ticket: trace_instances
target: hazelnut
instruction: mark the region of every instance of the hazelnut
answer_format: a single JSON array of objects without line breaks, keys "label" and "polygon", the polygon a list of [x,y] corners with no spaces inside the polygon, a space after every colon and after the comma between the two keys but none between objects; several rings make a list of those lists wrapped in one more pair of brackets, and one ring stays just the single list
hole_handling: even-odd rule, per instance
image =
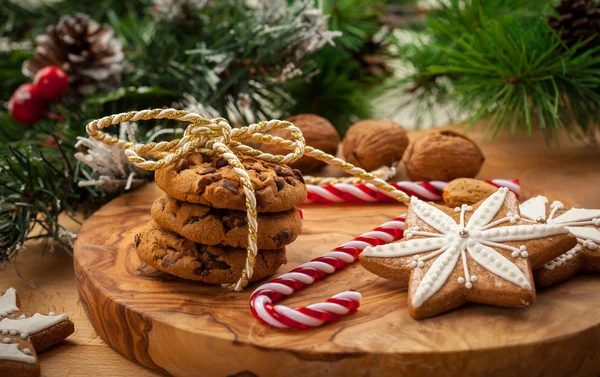
[{"label": "hazelnut", "polygon": [[402,159],[405,169],[406,175],[414,181],[431,180],[449,181],[457,178],[477,176],[485,159],[476,143],[464,135],[450,130],[432,130],[413,142],[406,151]]},{"label": "hazelnut", "polygon": [[390,166],[399,161],[408,145],[408,137],[406,132],[400,124],[390,120],[362,120],[350,127],[342,143],[344,156],[347,161],[368,171],[374,170],[383,166]]},{"label": "hazelnut", "polygon": [[442,194],[443,200],[448,207],[458,207],[464,204],[474,204],[488,197],[499,189],[495,186],[490,184],[476,179],[466,178],[457,178],[459,179],[452,180],[444,189]]},{"label": "hazelnut", "polygon": [[[331,154],[335,156],[340,142],[340,138],[339,134],[333,125],[326,119],[316,115],[310,114],[299,114],[286,119],[301,130],[305,139],[307,145],[323,151],[323,152]],[[299,169],[304,174],[315,172],[323,168],[326,163],[308,156],[304,156],[289,166]],[[290,151],[279,147],[267,144],[263,144],[260,148],[262,151],[273,154],[285,154],[290,153]],[[269,134],[287,139],[291,136],[288,131],[282,130],[273,130]]]}]

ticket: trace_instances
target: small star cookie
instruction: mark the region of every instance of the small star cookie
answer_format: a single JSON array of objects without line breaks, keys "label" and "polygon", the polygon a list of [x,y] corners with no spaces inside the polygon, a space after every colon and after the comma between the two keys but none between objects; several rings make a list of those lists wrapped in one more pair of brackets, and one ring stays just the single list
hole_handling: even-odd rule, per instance
[{"label": "small star cookie", "polygon": [[559,201],[550,202],[545,196],[537,196],[526,201],[519,208],[524,219],[541,224],[553,224],[565,226],[573,235],[577,237],[578,243],[570,250],[545,264],[540,268],[534,271],[534,278],[536,287],[541,288],[551,286],[567,280],[581,273],[600,273],[600,209],[589,209],[573,208],[566,210],[565,206]]},{"label": "small star cookie", "polygon": [[471,206],[465,204],[454,209],[428,203],[412,197],[408,214],[404,238],[398,243],[366,248],[361,255],[361,264],[368,270],[383,277],[409,281],[408,306],[411,316],[417,319],[431,317],[469,302],[516,307],[527,306],[535,301],[535,290],[531,271],[574,247],[577,241],[564,226],[552,224],[538,225],[522,220],[519,213],[519,205],[515,195],[503,187],[489,197]]},{"label": "small star cookie", "polygon": [[19,302],[15,289],[9,288],[0,298],[0,377],[34,377],[40,375],[40,368],[36,354],[58,343],[63,340],[74,332],[74,325],[65,314],[57,315],[50,312],[48,316],[37,313],[31,315],[20,313]]}]

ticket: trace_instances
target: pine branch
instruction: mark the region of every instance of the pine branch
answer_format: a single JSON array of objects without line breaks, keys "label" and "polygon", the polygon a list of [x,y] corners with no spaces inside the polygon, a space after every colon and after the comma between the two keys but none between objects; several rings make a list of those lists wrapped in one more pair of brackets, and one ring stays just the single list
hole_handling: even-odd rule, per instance
[{"label": "pine branch", "polygon": [[154,0],[114,0],[92,1],[75,1],[71,0],[53,1],[46,3],[39,1],[37,5],[33,5],[26,1],[8,0],[2,1],[2,13],[6,18],[0,25],[0,36],[4,36],[9,37],[13,40],[20,40],[30,36],[38,35],[43,33],[46,26],[52,24],[56,23],[61,16],[67,14],[84,13],[90,15],[92,18],[101,23],[108,22],[107,17],[111,11],[117,14],[126,14],[130,12],[135,12],[141,9],[149,9],[152,5]]},{"label": "pine branch", "polygon": [[152,85],[180,94],[187,93],[203,104],[215,108],[221,115],[237,117],[231,121],[246,122],[278,114],[273,104],[286,100],[280,90],[289,82],[298,81],[312,74],[316,65],[311,61],[311,55],[336,36],[327,30],[326,18],[316,14],[311,1],[301,1],[289,8],[274,9],[269,7],[249,8],[242,6],[237,1],[229,0],[215,3],[177,22],[147,14],[143,15],[133,13],[121,18],[114,14],[109,18],[116,33],[124,37],[128,59],[134,70],[125,79],[126,86]]},{"label": "pine branch", "polygon": [[68,248],[62,236],[66,230],[58,223],[58,215],[64,211],[70,215],[74,215],[74,209],[71,203],[79,201],[73,176],[75,172],[74,166],[64,159],[69,157],[58,143],[56,154],[47,156],[42,152],[23,143],[16,143],[11,145],[4,145],[0,152],[0,265],[6,264],[20,252],[24,244],[29,238],[33,237],[31,233],[36,225],[43,229],[41,235],[34,236],[54,239],[68,251]]},{"label": "pine branch", "polygon": [[[105,187],[81,186],[79,182],[97,177],[97,172],[74,158],[76,150],[75,144],[78,137],[85,134],[86,119],[102,116],[106,108],[87,105],[88,110],[93,109],[96,113],[83,112],[75,113],[60,105],[51,107],[51,112],[58,118],[64,118],[61,122],[47,118],[29,127],[16,124],[6,112],[0,112],[0,121],[4,121],[0,134],[0,265],[7,263],[20,252],[25,242],[30,239],[56,240],[61,248],[70,253],[70,234],[61,225],[58,219],[62,213],[72,217],[78,209],[88,213],[122,192],[124,190],[114,190],[110,185]],[[131,172],[126,167],[124,175]],[[81,109],[81,102],[74,105]]]},{"label": "pine branch", "polygon": [[[497,1],[482,3],[472,0],[462,9],[453,3],[430,22],[431,30],[426,42],[412,46],[404,46],[403,52],[413,49],[412,53],[401,56],[415,71],[409,78],[414,88],[425,97],[443,94],[442,101],[456,103],[471,123],[484,123],[493,136],[506,128],[513,133],[520,127],[532,133],[534,126],[543,129],[549,139],[555,137],[559,128],[565,128],[578,138],[590,142],[596,142],[598,128],[600,71],[600,49],[595,48],[579,54],[579,50],[585,47],[585,41],[568,50],[557,34],[551,31],[542,14],[531,12],[502,12],[497,9],[501,2]],[[445,89],[439,84],[445,81],[450,83]]]},{"label": "pine branch", "polygon": [[330,16],[329,25],[331,29],[340,31],[342,35],[337,41],[340,48],[351,53],[359,51],[365,42],[378,31],[379,27],[378,18],[379,12],[376,8],[382,4],[377,1],[351,0],[326,0],[324,3],[324,12]]},{"label": "pine branch", "polygon": [[[46,26],[55,24],[61,16],[83,12],[99,23],[108,23],[123,45],[128,68],[123,74],[123,87],[84,98],[69,94],[53,104],[50,110],[52,116],[28,127],[17,124],[5,111],[0,111],[0,167],[0,263],[6,263],[18,253],[27,239],[55,239],[67,248],[68,242],[63,236],[65,232],[58,222],[60,213],[73,214],[76,210],[92,208],[123,191],[107,192],[129,181],[132,170],[120,168],[118,177],[110,177],[108,164],[88,166],[85,152],[75,148],[76,141],[85,134],[85,126],[89,120],[137,108],[168,106],[192,98],[206,109],[211,109],[235,122],[246,123],[279,115],[295,102],[290,90],[312,78],[318,78],[320,85],[302,87],[304,104],[316,104],[310,90],[320,86],[318,113],[327,114],[341,128],[368,114],[366,95],[355,79],[356,66],[345,62],[330,45],[339,33],[328,30],[328,18],[315,9],[313,0],[296,1],[288,7],[285,0],[257,3],[256,7],[239,0],[197,2],[191,8],[186,0],[178,0],[181,11],[166,14],[157,0],[114,0],[102,2],[64,0],[51,6],[27,7],[12,1],[3,8],[8,21],[0,25],[0,36],[12,44],[30,43],[30,47],[0,51],[0,78],[4,83],[1,100],[6,103],[16,87],[27,80],[20,74],[23,61],[30,58],[35,46],[35,37],[43,34]],[[138,142],[149,136],[145,131],[161,126],[170,127],[181,125],[170,121],[139,122]],[[372,34],[371,22],[373,14],[366,16],[349,9],[350,14],[369,21],[352,32],[361,39]],[[89,143],[87,153],[108,161],[110,152]],[[328,55],[321,55],[324,46],[328,46]],[[41,234],[32,234],[33,227],[41,230]],[[357,5],[357,1],[342,0]]]},{"label": "pine branch", "polygon": [[[317,67],[310,57],[326,44],[330,43],[337,34],[328,30],[327,19],[315,8],[313,0],[298,0],[288,7],[285,1],[259,2],[254,8],[239,0],[207,1],[177,0],[170,9],[157,0],[110,0],[99,5],[69,0],[46,7],[26,8],[11,2],[7,10],[13,22],[4,25],[4,34],[18,40],[42,34],[47,25],[56,23],[60,16],[80,12],[88,13],[98,22],[108,23],[122,42],[130,70],[123,78],[124,87],[154,87],[175,95],[171,98],[157,98],[156,106],[164,106],[181,99],[184,93],[188,93],[201,103],[215,108],[221,114],[239,118],[231,121],[244,123],[278,115],[279,111],[273,104],[290,100],[282,88],[289,83],[297,82],[314,74]],[[9,66],[11,78],[20,67],[20,62],[11,62]],[[7,99],[17,86],[16,82],[2,96]],[[117,110],[126,111],[131,109],[117,106]]]}]

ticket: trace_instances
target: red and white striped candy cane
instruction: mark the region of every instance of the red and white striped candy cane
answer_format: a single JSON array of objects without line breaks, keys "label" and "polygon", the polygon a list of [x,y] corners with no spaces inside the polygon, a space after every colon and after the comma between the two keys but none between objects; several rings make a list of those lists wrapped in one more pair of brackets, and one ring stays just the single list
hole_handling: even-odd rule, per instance
[{"label": "red and white striped candy cane", "polygon": [[382,245],[401,239],[403,235],[405,215],[401,215],[358,237],[280,276],[257,288],[250,297],[249,303],[252,314],[262,322],[278,328],[289,328],[302,329],[319,326],[325,323],[334,321],[341,317],[358,309],[362,296],[357,291],[346,291],[338,294],[322,302],[298,308],[292,308],[282,305],[272,305],[276,302],[300,289],[336,272],[357,260],[364,247]]},{"label": "red and white striped candy cane", "polygon": [[[307,184],[308,195],[303,204],[326,204],[347,203],[360,204],[380,202],[389,203],[397,203],[397,200],[387,195],[371,184],[357,183],[359,184],[343,183],[338,183],[334,184],[329,184],[315,185]],[[447,186],[448,182],[438,181],[423,181],[419,182],[405,181],[391,182],[389,184],[400,190],[404,191],[407,195],[416,197],[423,200],[437,201],[442,200],[442,190]],[[483,181],[498,187],[506,187],[518,195],[520,188],[518,180],[493,179]]]}]

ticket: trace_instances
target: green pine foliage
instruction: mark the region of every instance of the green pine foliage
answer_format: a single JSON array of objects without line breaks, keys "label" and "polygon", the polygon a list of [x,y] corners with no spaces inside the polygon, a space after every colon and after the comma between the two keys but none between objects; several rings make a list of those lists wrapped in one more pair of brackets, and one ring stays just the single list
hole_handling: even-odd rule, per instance
[{"label": "green pine foliage", "polygon": [[549,139],[554,138],[559,128],[565,128],[578,138],[590,142],[596,142],[598,135],[600,68],[600,50],[596,48],[588,49],[584,40],[569,50],[558,34],[549,27],[545,17],[552,12],[547,1],[493,1],[471,0],[466,1],[448,0],[431,17],[419,43],[401,45],[399,57],[413,68],[414,73],[400,83],[403,90],[409,90],[425,102],[433,97],[435,103],[454,103],[473,125],[483,123],[493,136],[505,129],[513,133],[519,128],[530,132],[537,127],[543,129]]},{"label": "green pine foliage", "polygon": [[379,4],[367,1],[355,0],[324,0],[324,12],[330,16],[329,25],[331,29],[340,31],[343,34],[336,40],[336,44],[340,49],[355,52],[359,51],[365,42],[380,29],[377,18],[380,12],[377,8]]},{"label": "green pine foliage", "polygon": [[360,82],[352,79],[358,68],[358,64],[338,53],[329,51],[332,47],[326,47],[316,58],[320,68],[318,74],[305,83],[296,86],[291,89],[291,97],[296,100],[295,104],[288,110],[289,114],[297,114],[308,113],[317,114],[329,120],[343,136],[348,127],[359,120],[369,118],[372,112],[369,102],[369,94]]},{"label": "green pine foliage", "polygon": [[9,37],[14,40],[19,40],[43,33],[47,25],[55,24],[62,15],[72,15],[78,12],[88,14],[93,19],[101,23],[107,23],[111,14],[124,15],[141,10],[151,9],[153,0],[105,0],[101,1],[85,0],[78,1],[66,0],[46,4],[41,0],[38,5],[33,5],[32,2],[7,0],[2,2],[2,18],[0,18],[0,36]]},{"label": "green pine foliage", "polygon": [[[371,102],[377,92],[376,87],[385,77],[373,77],[366,74],[361,64],[360,58],[372,44],[373,39],[382,26],[380,18],[387,5],[385,1],[339,0],[323,0],[323,11],[329,15],[329,28],[343,33],[336,40],[335,46],[326,46],[314,57],[319,71],[298,83],[290,86],[289,90],[294,101],[291,106],[281,105],[285,114],[313,113],[329,119],[343,137],[348,127],[358,120],[368,118],[373,114]],[[382,53],[387,55],[388,42],[389,38],[383,36],[380,41]],[[395,2],[410,5],[413,1],[405,0]],[[392,55],[382,57],[386,59]]]},{"label": "green pine foliage", "polygon": [[108,200],[114,197],[117,193],[111,195],[93,187],[78,187],[78,181],[91,173],[91,169],[73,158],[75,151],[76,137],[83,134],[87,120],[61,106],[53,106],[51,111],[58,117],[63,117],[62,121],[45,119],[28,128],[16,123],[8,113],[0,112],[0,176],[0,267],[16,257],[24,242],[31,239],[55,240],[62,251],[70,252],[70,239],[59,221],[59,215],[64,214],[73,218],[77,210],[90,213]]},{"label": "green pine foliage", "polygon": [[[96,21],[109,24],[123,45],[129,69],[123,77],[123,87],[153,87],[172,98],[157,97],[154,106],[168,106],[187,93],[204,105],[214,107],[218,113],[227,116],[232,105],[236,107],[240,95],[249,96],[248,110],[234,112],[243,118],[234,120],[242,123],[259,120],[278,114],[273,103],[290,102],[285,88],[312,74],[317,68],[310,56],[316,51],[303,51],[309,43],[305,36],[320,33],[305,14],[310,5],[308,1],[295,2],[284,14],[265,15],[265,10],[247,7],[244,1],[232,0],[213,2],[204,9],[197,9],[172,19],[159,14],[148,0],[107,1],[96,7],[96,2],[65,0],[54,5],[35,8],[23,8],[9,1],[7,9],[9,22],[4,25],[4,36],[15,36],[30,39],[42,33],[46,25],[56,23],[61,16],[81,12],[90,14]],[[4,86],[3,100],[24,80],[21,74],[14,75],[27,55],[20,56],[12,53],[6,67],[0,62],[0,75],[13,78],[14,82]],[[283,77],[282,73],[289,64],[298,70],[291,77]],[[132,108],[117,104],[118,111],[126,111]]]},{"label": "green pine foliage", "polygon": [[[78,190],[74,178],[78,172],[74,169],[79,165],[68,162],[71,158],[58,143],[56,148],[58,153],[47,154],[35,146],[19,142],[0,151],[0,190],[2,194],[2,201],[0,207],[0,247],[3,251],[0,255],[0,266],[5,264],[17,255],[26,240],[38,238],[54,238],[64,250],[69,251],[68,245],[64,243],[61,235],[64,230],[58,221],[58,215],[64,212],[74,216],[73,203],[80,202],[83,198],[79,197]],[[39,226],[42,231],[41,235],[32,235],[35,226]]]},{"label": "green pine foliage", "polygon": [[[56,24],[63,15],[88,14],[93,20],[110,25],[123,47],[127,66],[122,78],[122,87],[83,98],[68,94],[52,105],[49,116],[30,127],[17,124],[4,108],[0,112],[0,265],[14,259],[26,240],[34,238],[52,239],[68,250],[58,218],[62,212],[71,215],[78,211],[90,211],[119,193],[110,193],[94,187],[79,187],[78,183],[94,174],[88,166],[74,159],[76,138],[85,135],[85,126],[90,120],[111,114],[142,108],[185,106],[186,98],[191,97],[205,107],[242,124],[300,112],[316,112],[327,115],[342,130],[354,121],[369,115],[368,97],[358,81],[357,64],[346,61],[377,29],[375,8],[364,2],[340,0],[340,7],[334,11],[333,0],[326,4],[326,11],[332,11],[331,19],[320,26],[321,18],[311,11],[311,0],[293,1],[287,7],[274,0],[266,7],[241,0],[231,0],[204,2],[191,0],[176,12],[165,13],[159,9],[158,0],[130,0],[86,1],[65,0],[51,4],[32,7],[23,2],[3,1],[0,23],[0,38],[12,47],[0,51],[0,79],[3,83],[0,104],[6,105],[11,95],[18,86],[31,80],[21,74],[21,64],[33,56],[36,36],[43,34],[47,26]],[[170,121],[153,122],[139,122],[138,141],[144,141],[149,131],[157,126],[182,126]],[[347,33],[336,48],[325,41],[332,37],[327,28]],[[186,1],[163,2],[169,11]]]}]

